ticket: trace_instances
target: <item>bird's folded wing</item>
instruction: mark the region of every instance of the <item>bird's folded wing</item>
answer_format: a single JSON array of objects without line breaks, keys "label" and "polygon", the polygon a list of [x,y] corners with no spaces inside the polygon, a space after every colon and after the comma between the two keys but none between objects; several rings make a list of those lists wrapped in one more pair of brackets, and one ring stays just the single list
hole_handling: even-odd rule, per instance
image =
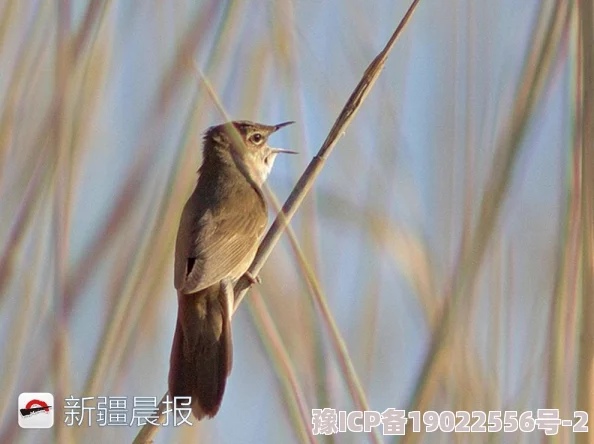
[{"label": "bird's folded wing", "polygon": [[176,248],[175,283],[176,288],[184,293],[196,292],[208,287],[227,277],[238,278],[244,271],[239,268],[250,266],[244,262],[252,258],[267,222],[267,214],[261,210],[247,213],[243,212],[227,211],[215,214],[207,210],[194,219],[183,214]]}]

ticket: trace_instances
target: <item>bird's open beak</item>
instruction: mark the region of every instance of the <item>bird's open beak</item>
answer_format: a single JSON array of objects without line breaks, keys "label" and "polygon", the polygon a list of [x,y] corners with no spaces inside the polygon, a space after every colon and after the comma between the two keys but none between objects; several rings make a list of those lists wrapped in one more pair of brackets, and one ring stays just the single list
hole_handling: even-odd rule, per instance
[{"label": "bird's open beak", "polygon": [[272,132],[275,132],[284,127],[296,123],[293,121],[289,121],[287,122],[281,123],[274,126],[274,131]]},{"label": "bird's open beak", "polygon": [[290,150],[277,148],[273,148],[271,149],[272,153],[277,153],[275,154],[281,153],[294,154],[298,154],[298,152]]},{"label": "bird's open beak", "polygon": [[[298,152],[290,150],[283,149],[277,148],[271,148],[271,151],[276,154],[281,153],[294,154],[298,154]],[[272,132],[275,132],[284,127],[296,123],[293,121],[289,121],[287,122],[281,123],[274,126],[274,131]]]}]

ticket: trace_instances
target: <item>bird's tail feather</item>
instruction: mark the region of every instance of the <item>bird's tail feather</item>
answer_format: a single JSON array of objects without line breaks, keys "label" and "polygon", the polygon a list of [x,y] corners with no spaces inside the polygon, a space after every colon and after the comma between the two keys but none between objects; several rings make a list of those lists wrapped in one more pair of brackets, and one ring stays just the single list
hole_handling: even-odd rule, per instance
[{"label": "bird's tail feather", "polygon": [[192,294],[183,294],[178,292],[178,317],[170,359],[169,392],[170,397],[191,397],[192,412],[197,419],[214,416],[220,408],[227,378],[231,370],[232,362],[232,341],[229,306],[224,293],[217,285]]}]

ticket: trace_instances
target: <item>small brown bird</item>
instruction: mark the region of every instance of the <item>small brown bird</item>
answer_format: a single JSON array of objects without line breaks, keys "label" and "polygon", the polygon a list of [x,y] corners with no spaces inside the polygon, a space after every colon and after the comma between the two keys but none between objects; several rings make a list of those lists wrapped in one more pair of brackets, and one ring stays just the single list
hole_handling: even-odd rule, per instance
[{"label": "small brown bird", "polygon": [[176,241],[174,282],[178,297],[178,316],[170,360],[169,393],[171,397],[191,397],[193,414],[198,420],[205,416],[212,417],[218,412],[232,364],[232,340],[230,324],[234,301],[233,284],[246,273],[254,257],[268,221],[267,207],[261,187],[270,172],[277,154],[296,152],[268,147],[267,140],[272,133],[294,122],[287,122],[272,126],[243,121],[234,121],[209,128],[204,135],[203,160],[195,190],[184,207]]}]

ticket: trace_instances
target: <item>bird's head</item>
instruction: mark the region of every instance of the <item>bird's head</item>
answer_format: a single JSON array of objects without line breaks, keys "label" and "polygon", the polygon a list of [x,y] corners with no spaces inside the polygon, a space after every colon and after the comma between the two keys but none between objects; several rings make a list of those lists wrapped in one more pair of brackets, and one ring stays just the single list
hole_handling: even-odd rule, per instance
[{"label": "bird's head", "polygon": [[270,172],[277,154],[282,153],[297,154],[293,151],[272,147],[267,144],[269,136],[280,129],[295,122],[286,122],[275,125],[267,125],[246,121],[233,121],[209,128],[205,135],[205,139],[217,144],[219,148],[228,149],[239,168],[247,173],[254,182],[259,186],[263,184]]}]

